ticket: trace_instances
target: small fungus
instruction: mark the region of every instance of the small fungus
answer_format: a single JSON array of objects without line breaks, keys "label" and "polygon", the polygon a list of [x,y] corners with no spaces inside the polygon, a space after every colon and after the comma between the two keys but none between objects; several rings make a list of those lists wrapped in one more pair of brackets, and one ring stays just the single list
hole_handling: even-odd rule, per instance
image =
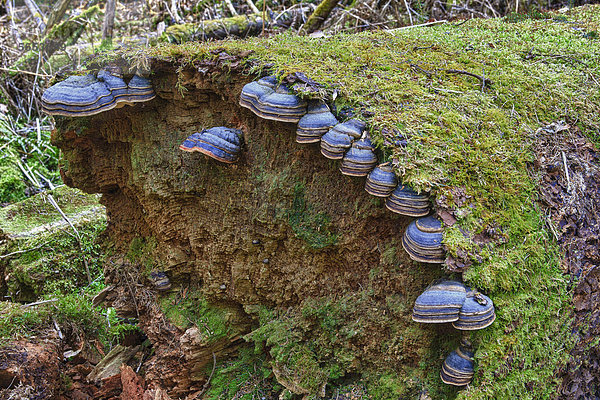
[{"label": "small fungus", "polygon": [[430,213],[429,197],[427,193],[419,194],[407,186],[405,185],[399,184],[393,191],[390,196],[386,200],[386,207],[391,211],[400,214],[413,217],[422,217]]},{"label": "small fungus", "polygon": [[418,219],[410,224],[406,230],[402,240],[402,245],[411,258],[416,261],[427,263],[442,263],[445,258],[445,252],[442,245],[442,230],[441,222],[432,216]]},{"label": "small fungus", "polygon": [[398,183],[398,178],[392,170],[392,167],[390,161],[385,163],[381,164],[371,171],[368,176],[365,185],[365,190],[371,195],[379,197],[388,197],[394,190]]},{"label": "small fungus", "polygon": [[165,273],[161,271],[153,271],[150,275],[150,279],[154,285],[157,290],[161,291],[165,291],[171,288],[171,284],[169,279]]},{"label": "small fungus", "polygon": [[359,139],[362,135],[365,128],[365,123],[357,119],[353,119],[346,122],[337,124],[328,131],[321,139],[321,152],[326,158],[333,159],[343,159],[345,151],[350,148],[353,141]]},{"label": "small fungus", "polygon": [[474,355],[471,344],[468,340],[463,339],[458,349],[452,351],[444,361],[440,374],[442,381],[447,384],[455,386],[464,386],[470,383],[474,375]]},{"label": "small fungus", "polygon": [[349,151],[344,155],[340,170],[343,175],[354,176],[360,177],[367,176],[369,173],[375,166],[377,162],[377,158],[374,152],[374,148],[368,138],[363,138],[353,143],[353,144]]},{"label": "small fungus", "polygon": [[308,107],[308,113],[302,117],[298,123],[297,131],[296,142],[301,143],[315,143],[319,142],[321,138],[327,131],[338,123],[337,119],[335,117],[331,112],[328,106],[324,102],[318,101],[310,101]]},{"label": "small fungus", "polygon": [[285,122],[297,123],[307,111],[307,103],[294,94],[291,94],[288,86],[283,84],[278,85],[275,77],[265,77],[256,82],[252,82],[244,86],[240,95],[239,105],[249,109],[261,118]]},{"label": "small fungus", "polygon": [[485,328],[493,323],[496,317],[493,303],[491,299],[475,290],[469,290],[467,293],[466,299],[460,311],[458,320],[453,322],[453,326],[457,329],[462,330],[477,330]]}]

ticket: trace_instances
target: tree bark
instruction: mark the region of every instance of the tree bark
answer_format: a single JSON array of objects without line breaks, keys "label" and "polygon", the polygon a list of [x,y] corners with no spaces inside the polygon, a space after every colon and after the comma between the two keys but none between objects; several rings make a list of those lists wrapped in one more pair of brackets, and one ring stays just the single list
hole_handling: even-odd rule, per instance
[{"label": "tree bark", "polygon": [[304,25],[301,31],[305,34],[309,34],[319,29],[327,18],[333,9],[339,2],[339,0],[323,0],[308,19]]},{"label": "tree bark", "polygon": [[107,0],[106,2],[104,19],[102,31],[102,44],[112,44],[113,31],[116,6],[116,0]]}]

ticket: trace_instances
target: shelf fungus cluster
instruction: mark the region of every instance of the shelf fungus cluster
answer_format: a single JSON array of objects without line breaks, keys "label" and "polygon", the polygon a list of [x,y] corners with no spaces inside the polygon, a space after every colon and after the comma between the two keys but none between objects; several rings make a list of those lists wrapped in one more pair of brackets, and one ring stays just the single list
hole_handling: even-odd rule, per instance
[{"label": "shelf fungus cluster", "polygon": [[241,145],[242,135],[242,131],[237,129],[222,127],[214,127],[195,133],[185,139],[179,148],[184,151],[189,152],[199,152],[224,163],[234,163],[238,160]]},{"label": "shelf fungus cluster", "polygon": [[82,76],[72,76],[63,81],[56,84],[46,90],[42,96],[42,110],[48,114],[73,117],[93,115],[126,105],[152,100],[155,96],[151,81],[141,76],[135,75],[126,83],[119,68],[107,68],[99,71],[97,75],[89,74]]},{"label": "shelf fungus cluster", "polygon": [[[452,323],[453,327],[459,330],[468,331],[486,328],[493,323],[496,317],[493,303],[490,298],[471,288],[459,282],[447,280],[433,282],[416,300],[413,308],[412,319],[417,322],[424,323]],[[451,353],[446,359],[442,368],[441,377],[445,383],[458,386],[463,386],[471,382],[473,375],[473,352],[470,346],[463,345],[467,339],[463,339],[463,344],[459,349]]]}]

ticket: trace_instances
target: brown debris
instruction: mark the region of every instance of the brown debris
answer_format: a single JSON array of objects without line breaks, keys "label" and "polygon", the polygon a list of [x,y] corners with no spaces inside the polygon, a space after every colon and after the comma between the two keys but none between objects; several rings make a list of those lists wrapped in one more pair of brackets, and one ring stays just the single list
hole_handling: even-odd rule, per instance
[{"label": "brown debris", "polygon": [[563,264],[564,271],[573,277],[574,292],[573,303],[575,317],[572,334],[577,335],[577,343],[571,354],[571,360],[560,373],[564,381],[558,398],[575,400],[596,398],[600,384],[600,346],[594,344],[594,339],[600,335],[600,256],[600,155],[594,145],[587,140],[575,126],[570,126],[561,121],[537,130],[534,148],[535,157],[534,168],[540,179],[540,202],[546,210],[549,226],[564,253]]},{"label": "brown debris", "polygon": [[0,387],[9,389],[0,389],[0,398],[25,398],[42,400],[54,398],[60,389],[59,364],[61,359],[60,340],[55,331],[49,331],[42,336],[26,340],[18,340],[0,349]]}]

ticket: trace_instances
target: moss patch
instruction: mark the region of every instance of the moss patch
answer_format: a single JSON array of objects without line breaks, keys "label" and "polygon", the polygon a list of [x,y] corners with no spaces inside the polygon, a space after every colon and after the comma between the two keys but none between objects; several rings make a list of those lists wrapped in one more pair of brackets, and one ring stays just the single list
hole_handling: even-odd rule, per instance
[{"label": "moss patch", "polygon": [[226,307],[214,304],[210,304],[203,296],[198,288],[194,289],[186,290],[182,293],[172,293],[159,299],[159,304],[165,316],[169,321],[180,329],[184,330],[192,326],[196,326],[202,334],[206,343],[210,343],[225,338],[233,331],[230,326],[233,313],[229,312]]},{"label": "moss patch", "polygon": [[336,244],[338,239],[338,234],[332,232],[330,225],[330,219],[326,213],[314,211],[310,203],[308,203],[305,197],[305,188],[303,184],[299,183],[294,187],[294,195],[291,208],[287,214],[289,224],[296,236],[305,241],[311,248],[320,249]]},{"label": "moss patch", "polygon": [[[59,211],[50,203],[45,194],[39,194],[30,198],[15,204],[0,209],[0,229],[11,235],[18,236],[31,231],[33,227],[45,226],[51,231],[52,225],[64,221]],[[52,191],[46,192],[52,195],[63,212],[68,215],[76,218],[78,214],[83,214],[87,211],[90,211],[90,216],[96,213],[91,211],[96,210],[101,214],[102,207],[98,201],[100,196],[86,194],[77,189],[62,186]],[[39,231],[43,234],[43,229]]]}]

